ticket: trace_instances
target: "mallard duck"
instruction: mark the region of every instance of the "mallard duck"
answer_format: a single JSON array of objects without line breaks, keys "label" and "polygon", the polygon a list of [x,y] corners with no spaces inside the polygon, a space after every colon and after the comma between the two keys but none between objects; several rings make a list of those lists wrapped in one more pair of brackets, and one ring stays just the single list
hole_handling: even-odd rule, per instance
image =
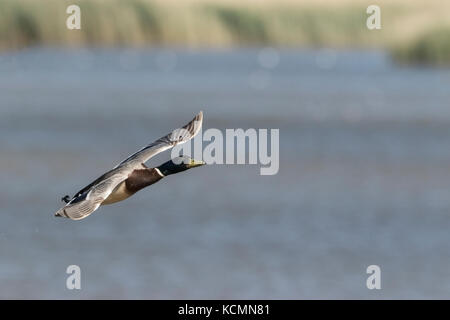
[{"label": "mallard duck", "polygon": [[157,182],[167,176],[206,164],[202,161],[198,161],[185,156],[175,158],[166,162],[160,166],[155,168],[149,168],[144,163],[157,154],[173,147],[178,144],[185,143],[191,139],[198,133],[202,125],[203,115],[201,111],[194,119],[180,129],[176,129],[165,136],[144,147],[121,162],[115,167],[101,176],[90,184],[76,193],[71,199],[68,195],[61,199],[67,204],[55,213],[55,216],[68,218],[74,220],[84,219],[101,206],[118,202],[128,198],[140,190],[148,186]]}]

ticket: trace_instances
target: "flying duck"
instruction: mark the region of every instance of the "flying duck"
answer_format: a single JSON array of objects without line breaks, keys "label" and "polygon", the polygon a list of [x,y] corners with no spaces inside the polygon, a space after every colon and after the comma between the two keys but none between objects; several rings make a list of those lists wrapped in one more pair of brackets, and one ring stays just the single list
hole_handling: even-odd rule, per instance
[{"label": "flying duck", "polygon": [[181,128],[175,130],[163,137],[144,147],[121,162],[115,167],[101,176],[90,184],[79,191],[71,198],[68,195],[61,199],[67,204],[55,213],[55,216],[68,218],[74,220],[81,220],[88,216],[102,205],[110,204],[121,201],[131,196],[140,190],[148,186],[157,182],[166,176],[206,164],[202,161],[197,161],[186,156],[178,157],[168,161],[160,166],[155,168],[149,168],[144,163],[154,156],[179,144],[187,142],[195,136],[201,128],[203,119],[203,115],[201,111],[187,124]]}]

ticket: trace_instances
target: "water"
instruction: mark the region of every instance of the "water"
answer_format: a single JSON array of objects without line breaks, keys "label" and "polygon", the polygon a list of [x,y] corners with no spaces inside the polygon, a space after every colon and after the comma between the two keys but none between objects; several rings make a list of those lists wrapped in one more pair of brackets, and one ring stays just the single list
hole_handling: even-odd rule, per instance
[{"label": "water", "polygon": [[[237,51],[123,50],[75,50],[37,49],[0,55],[0,291],[0,298],[289,298],[450,298],[450,107],[450,72],[443,70],[404,68],[393,66],[387,56],[380,52],[306,51],[241,50]],[[280,128],[280,172],[275,176],[260,176],[258,165],[210,165],[167,178],[121,203],[103,207],[86,219],[76,222],[52,217],[64,194],[72,194],[137,149],[186,122],[201,109],[205,112],[204,128]],[[82,290],[66,290],[66,267],[73,264],[82,267]],[[366,289],[366,266],[377,264],[382,270],[381,290]],[[167,153],[149,162],[152,166],[168,159]]]}]

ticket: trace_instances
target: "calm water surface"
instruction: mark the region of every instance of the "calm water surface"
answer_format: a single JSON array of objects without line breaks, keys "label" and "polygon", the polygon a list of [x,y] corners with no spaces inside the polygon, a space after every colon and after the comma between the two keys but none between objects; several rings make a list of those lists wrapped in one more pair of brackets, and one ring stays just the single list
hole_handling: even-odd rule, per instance
[{"label": "calm water surface", "polygon": [[[382,52],[240,50],[236,51],[120,50],[78,50],[34,49],[0,56],[0,298],[355,298],[450,298],[450,71],[395,67]],[[280,128],[280,172],[275,176],[260,176],[258,165],[211,165],[172,176],[116,205],[103,207],[85,220],[77,222],[52,217],[64,194],[72,194],[137,149],[186,122],[201,109],[205,112],[204,128]],[[67,265],[78,264],[82,271],[82,291],[68,291],[65,286]],[[365,268],[374,263],[382,268],[382,290],[367,290]],[[170,157],[165,153],[150,162],[155,166]]]}]

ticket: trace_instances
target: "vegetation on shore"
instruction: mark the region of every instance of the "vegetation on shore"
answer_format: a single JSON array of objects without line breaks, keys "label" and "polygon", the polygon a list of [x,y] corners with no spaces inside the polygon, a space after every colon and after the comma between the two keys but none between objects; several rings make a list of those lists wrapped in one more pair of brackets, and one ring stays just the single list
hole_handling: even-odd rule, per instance
[{"label": "vegetation on shore", "polygon": [[407,45],[396,47],[392,49],[392,55],[395,61],[404,64],[429,65],[442,66],[450,66],[450,28],[438,28],[438,29],[430,31],[422,35],[412,42]]},{"label": "vegetation on shore", "polygon": [[[450,64],[450,28],[444,28],[450,25],[450,5],[438,0],[411,0],[381,1],[382,30],[367,30],[366,25],[366,8],[373,2],[368,0],[248,0],[244,1],[232,0],[70,0],[1,0],[0,5],[0,50],[18,49],[31,46],[147,46],[223,47],[265,45],[279,46],[377,48],[386,48],[392,51],[396,60],[404,62]],[[66,9],[69,4],[80,5],[82,22],[81,30],[68,30],[65,23],[68,16]]]}]

